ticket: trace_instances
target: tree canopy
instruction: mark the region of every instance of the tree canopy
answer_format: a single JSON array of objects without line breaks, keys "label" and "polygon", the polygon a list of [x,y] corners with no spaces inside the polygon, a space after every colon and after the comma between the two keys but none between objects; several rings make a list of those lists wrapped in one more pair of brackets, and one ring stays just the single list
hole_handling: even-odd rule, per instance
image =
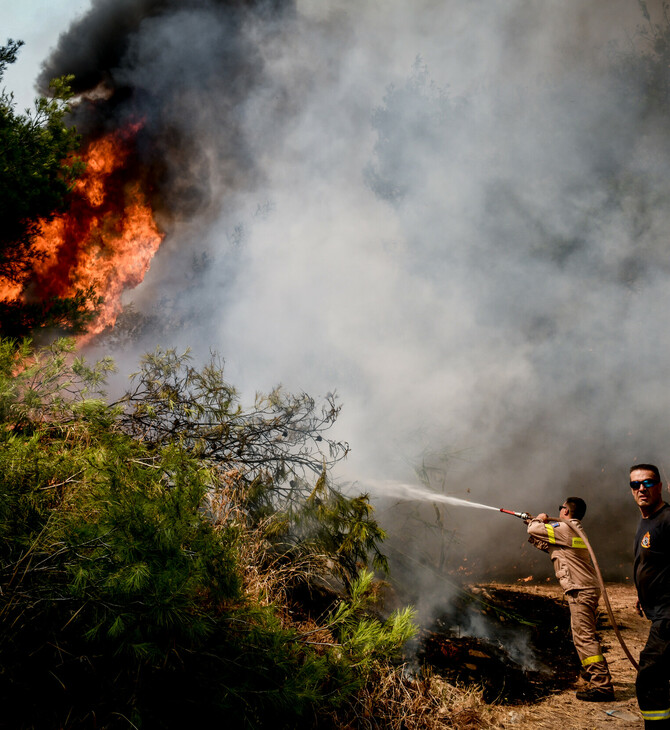
[{"label": "tree canopy", "polygon": [[[66,76],[51,81],[51,98],[40,97],[35,100],[33,109],[18,114],[13,95],[4,89],[0,92],[0,283],[25,285],[36,261],[43,255],[35,248],[35,238],[40,229],[40,221],[46,221],[66,209],[70,191],[85,165],[75,154],[80,141],[76,130],[66,124],[72,93],[70,85],[74,77]],[[90,306],[98,303],[94,292],[88,291],[71,297],[45,302],[38,297],[29,297],[26,301],[0,300],[0,335],[20,337],[40,327],[54,327],[73,332],[82,331],[91,317]],[[0,47],[0,82],[8,65],[14,63],[22,42],[9,39],[5,46]]]}]

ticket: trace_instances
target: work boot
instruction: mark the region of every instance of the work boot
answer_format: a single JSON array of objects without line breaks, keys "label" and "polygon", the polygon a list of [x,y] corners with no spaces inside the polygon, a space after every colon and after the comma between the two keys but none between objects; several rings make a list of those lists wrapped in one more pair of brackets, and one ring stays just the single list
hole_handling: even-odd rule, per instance
[{"label": "work boot", "polygon": [[576,698],[583,701],[598,702],[609,702],[614,701],[615,697],[613,688],[598,688],[590,687],[576,692]]}]

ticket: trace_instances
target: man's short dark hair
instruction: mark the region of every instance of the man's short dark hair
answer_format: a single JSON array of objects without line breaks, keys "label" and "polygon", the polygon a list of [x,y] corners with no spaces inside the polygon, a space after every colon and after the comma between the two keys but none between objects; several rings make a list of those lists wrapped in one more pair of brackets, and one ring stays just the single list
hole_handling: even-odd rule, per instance
[{"label": "man's short dark hair", "polygon": [[655,465],[651,464],[647,464],[643,463],[644,464],[639,464],[635,465],[630,468],[630,473],[636,470],[643,470],[651,472],[655,474],[657,480],[660,481],[661,479],[659,469]]},{"label": "man's short dark hair", "polygon": [[578,497],[568,497],[565,502],[569,509],[571,517],[572,517],[578,520],[582,520],[586,512],[586,503],[582,498]]}]

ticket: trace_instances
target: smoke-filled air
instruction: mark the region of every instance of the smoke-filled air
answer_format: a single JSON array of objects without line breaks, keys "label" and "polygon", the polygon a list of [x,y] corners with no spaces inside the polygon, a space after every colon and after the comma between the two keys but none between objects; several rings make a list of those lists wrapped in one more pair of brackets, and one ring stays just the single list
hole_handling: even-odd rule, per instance
[{"label": "smoke-filled air", "polygon": [[[129,151],[115,174],[150,212],[139,260],[118,291],[107,287],[105,331],[89,344],[91,354],[109,351],[128,372],[140,353],[160,345],[190,348],[202,360],[214,349],[225,359],[227,377],[248,398],[277,384],[321,398],[335,392],[343,409],[334,430],[352,449],[335,476],[353,490],[369,492],[389,536],[388,551],[396,565],[412,571],[412,592],[435,586],[434,571],[453,563],[482,574],[524,577],[535,567],[522,522],[499,513],[417,498],[419,489],[499,508],[553,513],[567,496],[584,496],[589,507],[583,524],[606,570],[619,576],[629,574],[629,544],[638,514],[627,487],[627,466],[646,460],[664,466],[670,439],[668,387],[670,365],[669,146],[667,61],[660,5],[608,0],[578,3],[501,0],[267,1],[193,0],[99,0],[68,29],[46,63],[41,81],[72,72],[81,101],[73,119],[87,142],[115,139]],[[125,197],[117,206],[136,211]]]}]

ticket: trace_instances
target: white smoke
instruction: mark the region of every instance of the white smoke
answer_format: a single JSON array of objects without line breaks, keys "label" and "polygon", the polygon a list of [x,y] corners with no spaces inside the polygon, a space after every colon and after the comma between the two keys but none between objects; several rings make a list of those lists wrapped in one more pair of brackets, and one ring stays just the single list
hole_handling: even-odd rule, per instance
[{"label": "white smoke", "polygon": [[[324,3],[305,0],[282,20],[248,19],[244,29],[262,71],[248,94],[224,110],[216,95],[227,84],[223,71],[170,111],[204,153],[213,150],[206,177],[212,194],[207,218],[173,226],[143,285],[127,296],[141,312],[163,307],[187,325],[161,344],[189,345],[204,356],[213,348],[226,358],[228,378],[248,396],[277,384],[318,397],[336,390],[344,405],[336,433],[353,447],[339,477],[372,494],[388,516],[387,504],[373,488],[379,480],[415,480],[417,464],[428,468],[432,487],[460,497],[515,510],[550,511],[567,496],[583,496],[590,506],[585,525],[591,536],[632,530],[636,512],[625,487],[627,466],[641,459],[662,462],[670,437],[666,395],[670,346],[667,240],[667,126],[641,125],[645,102],[612,72],[616,52],[641,48],[635,25],[645,22],[636,3],[610,0],[585,4],[483,0],[471,3],[392,0]],[[221,42],[207,15],[184,8],[139,25],[119,72],[122,81],[156,91],[189,66],[189,45]],[[524,570],[531,554],[520,525],[508,517],[465,514],[455,508],[440,517],[446,527],[459,527],[459,551]],[[239,126],[254,173],[238,185],[220,154],[228,118]],[[208,262],[190,282],[183,274],[192,258],[206,250]],[[407,550],[419,550],[422,534],[405,535]],[[199,45],[198,65],[209,57]],[[149,337],[138,348],[154,346]]]}]

